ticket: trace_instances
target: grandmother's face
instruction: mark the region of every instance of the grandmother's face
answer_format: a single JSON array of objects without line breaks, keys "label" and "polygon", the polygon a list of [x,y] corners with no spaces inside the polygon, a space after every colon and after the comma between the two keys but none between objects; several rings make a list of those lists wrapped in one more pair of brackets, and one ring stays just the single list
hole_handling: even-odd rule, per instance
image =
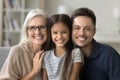
[{"label": "grandmother's face", "polygon": [[47,33],[46,20],[43,16],[37,16],[33,18],[32,18],[29,23],[28,26],[28,37],[32,43],[33,45],[37,45],[40,46],[44,44],[46,42],[47,38]]}]

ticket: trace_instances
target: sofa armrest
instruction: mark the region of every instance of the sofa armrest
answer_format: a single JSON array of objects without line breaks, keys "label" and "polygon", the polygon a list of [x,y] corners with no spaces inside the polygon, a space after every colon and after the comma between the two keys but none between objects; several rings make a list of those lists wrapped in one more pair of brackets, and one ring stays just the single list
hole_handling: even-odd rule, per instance
[{"label": "sofa armrest", "polygon": [[0,70],[3,65],[9,53],[10,47],[0,47]]}]

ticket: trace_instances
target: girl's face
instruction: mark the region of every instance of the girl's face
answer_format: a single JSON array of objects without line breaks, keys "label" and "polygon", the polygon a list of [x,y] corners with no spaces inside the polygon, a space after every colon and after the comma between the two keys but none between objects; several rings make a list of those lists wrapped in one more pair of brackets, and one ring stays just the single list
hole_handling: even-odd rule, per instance
[{"label": "girl's face", "polygon": [[30,41],[31,41],[33,45],[36,45],[41,46],[42,45],[46,42],[47,38],[47,32],[46,23],[46,19],[44,17],[40,16],[35,16],[37,17],[32,18],[29,23],[28,28],[28,37]]},{"label": "girl's face", "polygon": [[56,47],[65,47],[65,44],[68,42],[69,38],[69,34],[70,34],[68,26],[64,25],[66,24],[61,23],[58,23],[54,24],[51,28],[51,32],[52,40]]}]

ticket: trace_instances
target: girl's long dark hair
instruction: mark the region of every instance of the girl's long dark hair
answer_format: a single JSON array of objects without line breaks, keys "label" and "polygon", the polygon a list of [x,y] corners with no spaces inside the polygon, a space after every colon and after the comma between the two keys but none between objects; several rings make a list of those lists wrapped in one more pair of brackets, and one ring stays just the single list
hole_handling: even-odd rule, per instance
[{"label": "girl's long dark hair", "polygon": [[55,49],[55,45],[52,41],[51,36],[51,27],[55,24],[60,22],[64,24],[68,27],[70,35],[69,33],[69,39],[65,46],[66,53],[65,60],[63,68],[63,72],[61,78],[62,80],[66,80],[66,76],[68,75],[66,75],[70,66],[72,55],[71,53],[73,48],[72,35],[71,37],[72,31],[72,25],[70,17],[66,14],[54,14],[56,15],[52,15],[49,19],[48,24],[48,37],[49,49]]}]

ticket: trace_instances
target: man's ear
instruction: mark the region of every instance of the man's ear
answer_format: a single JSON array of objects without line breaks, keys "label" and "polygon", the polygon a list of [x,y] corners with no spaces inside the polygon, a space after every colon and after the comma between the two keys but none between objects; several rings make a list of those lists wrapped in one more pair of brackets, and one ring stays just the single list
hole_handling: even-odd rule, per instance
[{"label": "man's ear", "polygon": [[94,30],[93,37],[96,33],[96,27]]}]

